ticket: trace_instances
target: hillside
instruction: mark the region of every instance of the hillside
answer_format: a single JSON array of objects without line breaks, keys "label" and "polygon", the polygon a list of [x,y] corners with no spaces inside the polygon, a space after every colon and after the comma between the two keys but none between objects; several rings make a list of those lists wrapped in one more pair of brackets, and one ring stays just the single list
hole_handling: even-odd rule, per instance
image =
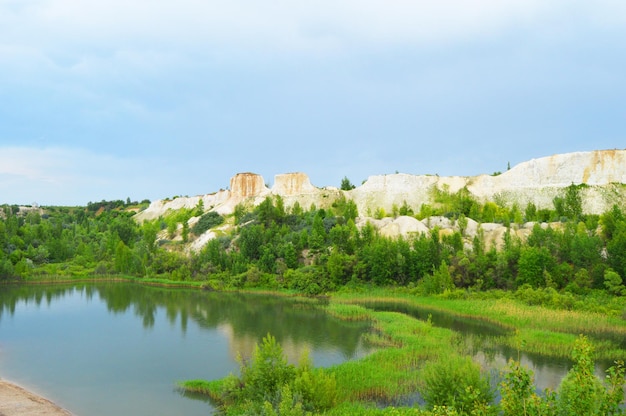
[{"label": "hillside", "polygon": [[[312,185],[306,173],[289,173],[275,175],[273,187],[267,188],[263,176],[253,173],[239,173],[232,177],[228,189],[209,194],[191,197],[181,197],[171,200],[158,200],[151,203],[149,207],[135,216],[138,221],[153,220],[183,208],[192,209],[201,201],[206,211],[214,211],[222,215],[232,214],[239,203],[249,207],[257,206],[269,196],[280,196],[288,209],[297,202],[301,207],[309,208],[313,204],[319,208],[327,208],[342,198],[353,201],[357,207],[361,225],[368,221],[375,225],[386,236],[396,236],[429,231],[435,223],[440,229],[458,230],[454,221],[438,218],[419,221],[411,217],[374,219],[380,212],[391,214],[403,206],[418,214],[425,206],[437,206],[437,194],[442,192],[454,194],[462,190],[481,203],[491,201],[501,206],[511,207],[515,205],[522,210],[529,204],[534,204],[538,210],[554,208],[554,198],[563,197],[566,188],[573,184],[579,185],[583,214],[601,214],[616,204],[622,206],[626,204],[626,150],[597,150],[599,151],[569,153],[534,159],[518,164],[506,172],[496,175],[442,177],[433,175],[411,175],[402,173],[370,176],[363,184],[348,192],[331,186],[320,188]],[[481,227],[486,234],[487,240],[498,244],[506,229],[502,224],[475,224],[470,221],[468,238]],[[215,235],[207,234],[191,244],[190,249],[198,250]],[[529,231],[533,224],[515,230],[522,239]]]},{"label": "hillside", "polygon": [[510,206],[514,204],[523,207],[530,202],[535,204],[538,209],[552,208],[554,198],[563,194],[563,189],[572,184],[585,186],[582,190],[584,212],[590,214],[600,214],[615,204],[624,204],[626,200],[626,150],[599,150],[588,152],[580,152],[556,155],[526,161],[497,176],[489,175],[444,177],[429,175],[392,174],[371,176],[361,185],[350,191],[343,191],[331,186],[320,188],[313,186],[305,173],[290,173],[275,175],[273,187],[267,188],[263,176],[252,173],[239,173],[230,179],[230,189],[199,196],[154,201],[147,209],[139,213],[136,218],[140,221],[158,218],[170,210],[195,207],[201,199],[205,207],[224,215],[232,213],[236,205],[242,203],[252,206],[257,205],[270,195],[280,195],[288,208],[297,201],[303,208],[315,204],[322,207],[343,196],[355,202],[361,216],[380,208],[388,212],[392,211],[394,205],[400,206],[406,202],[416,213],[423,204],[433,204],[432,190],[436,188],[454,193],[466,187],[470,194],[482,202],[499,201]]},{"label": "hillside", "polygon": [[446,177],[401,174],[373,176],[353,190],[314,187],[305,173],[278,174],[271,189],[260,175],[243,172],[232,177],[229,189],[201,196],[152,202],[150,206],[120,201],[104,201],[84,207],[46,207],[44,211],[5,205],[0,221],[0,279],[54,276],[125,275],[211,282],[215,287],[280,287],[317,294],[353,281],[379,284],[424,285],[424,291],[437,293],[445,287],[517,288],[529,283],[532,287],[570,288],[574,293],[603,288],[614,294],[626,294],[622,279],[626,278],[626,236],[624,151],[600,151],[553,156],[525,162],[498,176]]}]

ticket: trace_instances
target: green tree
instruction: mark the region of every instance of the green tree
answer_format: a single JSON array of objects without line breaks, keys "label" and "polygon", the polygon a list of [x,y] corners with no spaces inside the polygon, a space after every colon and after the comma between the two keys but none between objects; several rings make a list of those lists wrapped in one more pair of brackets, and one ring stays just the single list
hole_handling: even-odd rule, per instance
[{"label": "green tree", "polygon": [[626,277],[626,221],[619,221],[611,232],[612,236],[610,240],[606,243],[607,261],[609,266],[622,277]]},{"label": "green tree", "polygon": [[324,225],[323,218],[323,213],[319,210],[314,217],[312,226],[311,233],[309,240],[310,247],[317,250],[322,249],[325,244],[327,237],[327,233]]},{"label": "green tree", "polygon": [[210,211],[201,216],[199,220],[194,225],[192,229],[193,233],[198,236],[210,229],[220,225],[224,222],[224,218],[218,213],[214,211]]},{"label": "green tree", "polygon": [[350,190],[355,189],[355,185],[352,184],[348,178],[344,176],[344,177],[341,182],[340,189],[345,191],[349,191]]},{"label": "green tree", "polygon": [[594,373],[593,347],[583,335],[576,342],[572,355],[575,364],[561,382],[558,393],[558,415],[562,416],[577,415],[606,415],[601,411],[603,407],[605,388]]},{"label": "green tree", "polygon": [[626,295],[626,288],[623,283],[622,278],[620,275],[611,269],[607,269],[604,273],[604,284],[607,290],[610,293],[617,296]]},{"label": "green tree", "polygon": [[524,247],[521,252],[518,264],[518,270],[517,285],[520,286],[524,284],[528,284],[535,288],[546,286],[545,272],[551,273],[555,265],[555,260],[550,253],[545,247]]},{"label": "green tree", "polygon": [[239,234],[237,241],[238,246],[242,255],[249,260],[255,260],[259,258],[261,254],[261,248],[264,242],[264,226],[257,224],[250,224],[241,228]]}]

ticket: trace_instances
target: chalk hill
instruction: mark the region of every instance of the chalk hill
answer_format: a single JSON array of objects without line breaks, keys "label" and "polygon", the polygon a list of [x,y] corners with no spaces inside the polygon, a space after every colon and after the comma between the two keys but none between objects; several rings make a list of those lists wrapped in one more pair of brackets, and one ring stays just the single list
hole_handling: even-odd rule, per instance
[{"label": "chalk hill", "polygon": [[[381,207],[387,212],[406,203],[414,212],[418,212],[422,204],[433,204],[433,189],[447,190],[453,193],[465,188],[480,202],[493,201],[511,206],[516,203],[522,210],[529,202],[535,204],[538,209],[547,208],[552,210],[554,197],[563,196],[566,186],[585,184],[581,189],[584,213],[599,214],[605,212],[615,204],[626,205],[626,150],[599,150],[554,155],[524,162],[499,175],[489,175],[442,177],[431,175],[392,174],[371,176],[361,185],[350,191],[344,191],[332,186],[321,188],[312,185],[308,176],[303,173],[290,173],[275,175],[273,187],[267,187],[262,176],[252,173],[239,173],[231,178],[229,189],[205,195],[155,201],[145,210],[135,216],[140,221],[153,219],[166,215],[168,211],[195,207],[201,199],[206,210],[215,211],[221,214],[231,214],[239,203],[249,206],[259,205],[267,196],[280,195],[286,207],[292,206],[296,201],[306,210],[312,203],[321,208],[328,207],[339,198],[344,197],[357,203],[361,222]],[[415,224],[416,219],[403,219],[380,221],[377,226],[391,236],[422,231],[431,227],[430,223]],[[483,225],[483,228],[499,228]]]}]

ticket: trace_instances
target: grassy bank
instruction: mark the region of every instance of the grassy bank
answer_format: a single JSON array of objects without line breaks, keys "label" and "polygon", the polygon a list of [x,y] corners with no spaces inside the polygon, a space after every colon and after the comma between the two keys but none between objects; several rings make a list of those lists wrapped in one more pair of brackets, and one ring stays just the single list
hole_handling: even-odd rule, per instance
[{"label": "grassy bank", "polygon": [[[419,296],[406,289],[357,286],[333,293],[322,299],[332,299],[326,311],[343,319],[360,320],[368,319],[371,312],[363,308],[355,308],[350,305],[386,304],[392,309],[396,306],[400,309],[420,308],[424,316],[430,312],[464,319],[470,324],[483,323],[500,328],[506,333],[492,338],[490,342],[526,352],[556,357],[569,357],[575,340],[581,333],[589,336],[595,348],[597,358],[607,360],[626,359],[626,350],[624,344],[626,337],[626,321],[623,315],[616,313],[626,308],[626,298],[613,297],[607,300],[590,297],[578,297],[573,304],[603,303],[607,313],[599,312],[596,306],[587,307],[594,310],[567,309],[529,304],[513,297],[512,293],[495,291],[482,293],[456,292],[451,295]],[[32,284],[102,282],[131,282],[159,287],[215,290],[208,282],[194,281],[177,281],[161,278],[141,278],[119,275],[101,275],[90,277],[78,276],[74,277],[46,275],[6,283]],[[245,291],[278,296],[303,296],[291,290],[254,288]],[[435,319],[435,327],[439,324]]]},{"label": "grassy bank", "polygon": [[[493,391],[482,398],[474,387],[487,377],[478,375],[478,366],[464,355],[464,350],[453,331],[435,326],[431,320],[422,321],[401,313],[374,311],[354,303],[372,299],[401,302],[420,302],[425,299],[398,296],[382,291],[374,294],[349,295],[344,293],[331,296],[329,303],[324,307],[330,315],[343,320],[369,320],[372,324],[372,330],[366,338],[367,342],[378,347],[373,353],[359,360],[347,362],[330,368],[316,369],[317,374],[336,383],[333,405],[320,411],[310,410],[313,414],[342,415],[443,415],[472,414],[481,415],[500,414],[501,409],[491,402]],[[523,330],[514,331],[508,338],[494,341],[506,344],[516,344],[517,348],[526,351],[537,351],[545,355],[564,356],[568,354],[572,357],[572,349],[580,344],[581,337],[570,334],[537,329],[527,323]],[[205,394],[212,398],[216,406],[226,406],[227,414],[248,414],[250,403],[229,402],[233,386],[240,386],[239,382],[232,378],[210,381],[194,380],[180,385],[184,390]],[[389,404],[405,403],[415,399],[415,393],[420,392],[422,397],[434,392],[451,392],[456,396],[457,411],[430,405],[422,408],[414,405],[393,407]],[[270,415],[272,410],[285,405],[285,392],[278,391],[275,396],[267,395],[265,405]],[[434,309],[456,313],[449,300],[428,298],[427,304]],[[466,317],[472,316],[502,325],[512,325],[510,316],[502,320],[478,314],[458,313]],[[293,415],[308,414],[294,398],[299,396],[289,395],[288,400],[295,406],[289,408]],[[532,399],[537,406],[557,406],[550,397]],[[487,314],[492,303],[488,302],[475,308]],[[464,399],[474,407],[457,412]],[[524,373],[516,369],[513,378]],[[527,309],[506,308],[507,312]],[[527,317],[523,316],[518,322],[527,322]],[[607,400],[605,396],[598,396],[597,400]],[[615,350],[615,354],[623,354],[623,350]],[[618,334],[621,326],[615,324]],[[601,343],[589,341],[589,345]],[[586,322],[583,313],[581,322]],[[607,325],[609,331],[615,327]],[[544,319],[549,322],[549,314]],[[541,315],[541,310],[534,313]],[[595,386],[595,381],[588,382]]]},{"label": "grassy bank", "polygon": [[[380,347],[373,353],[359,360],[351,361],[325,369],[316,369],[336,381],[336,405],[325,412],[331,415],[362,414],[369,412],[379,413],[375,404],[388,404],[413,393],[423,388],[421,372],[425,363],[445,359],[459,355],[453,346],[453,331],[435,327],[431,323],[420,321],[399,313],[389,312],[374,312],[357,305],[349,305],[331,301],[326,308],[330,314],[340,319],[351,320],[369,320],[374,328],[366,340],[371,344]],[[210,381],[194,380],[182,383],[181,387],[187,391],[205,394],[212,398],[217,406],[223,405],[224,392],[229,382],[229,378]],[[229,413],[237,414],[241,409],[236,406]],[[406,409],[406,411],[415,414],[415,409]]]},{"label": "grassy bank", "polygon": [[626,336],[626,320],[619,316],[587,311],[555,309],[538,305],[528,305],[518,300],[506,297],[475,299],[452,299],[441,296],[419,296],[386,289],[374,288],[367,291],[340,292],[333,294],[332,299],[337,302],[351,304],[371,304],[382,303],[413,307],[451,315],[461,318],[483,321],[510,331],[510,335],[498,337],[498,343],[526,352],[558,357],[570,357],[574,340],[581,334],[589,335],[596,350],[596,357],[602,359],[626,359],[626,353],[622,344]]}]

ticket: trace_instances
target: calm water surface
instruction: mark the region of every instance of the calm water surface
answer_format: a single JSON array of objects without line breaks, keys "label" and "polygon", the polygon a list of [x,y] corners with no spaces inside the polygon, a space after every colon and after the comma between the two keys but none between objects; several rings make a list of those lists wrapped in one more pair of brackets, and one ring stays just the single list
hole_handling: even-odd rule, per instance
[{"label": "calm water surface", "polygon": [[198,378],[218,379],[238,370],[236,359],[238,353],[249,357],[255,344],[269,332],[281,343],[291,361],[295,362],[305,349],[310,351],[315,366],[328,366],[361,357],[369,351],[362,345],[361,336],[369,328],[364,324],[349,324],[330,318],[310,303],[261,295],[247,295],[203,292],[195,290],[153,288],[132,284],[112,283],[108,284],[83,284],[67,286],[0,286],[0,377],[15,382],[49,398],[79,416],[120,415],[205,415],[211,413],[211,404],[202,399],[182,396],[176,389],[176,381]]}]

